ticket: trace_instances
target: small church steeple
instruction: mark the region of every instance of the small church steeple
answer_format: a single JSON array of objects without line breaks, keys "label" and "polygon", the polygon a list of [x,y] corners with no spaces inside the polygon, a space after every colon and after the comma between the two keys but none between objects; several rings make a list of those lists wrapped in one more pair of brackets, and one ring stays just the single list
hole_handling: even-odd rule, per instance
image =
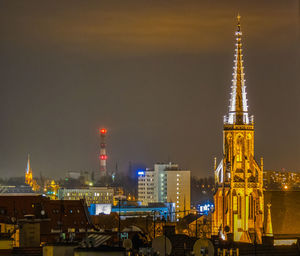
[{"label": "small church steeple", "polygon": [[240,19],[241,21],[241,17],[238,13],[237,20],[237,28],[235,34],[236,38],[234,63],[232,84],[231,89],[231,96],[229,108],[229,112],[228,116],[225,116],[224,121],[225,124],[250,124],[248,113],[248,109],[246,93],[246,89],[244,75],[243,57],[242,50],[242,37],[241,24]]},{"label": "small church steeple", "polygon": [[32,172],[30,165],[30,156],[28,153],[27,166],[26,171],[27,173]]},{"label": "small church steeple", "polygon": [[27,164],[25,176],[25,183],[32,187],[33,191],[36,191],[40,189],[38,188],[40,188],[35,179],[33,179],[33,175],[30,163],[30,155],[28,154]]},{"label": "small church steeple", "polygon": [[269,202],[267,205],[267,212],[268,210],[267,215],[266,228],[265,235],[267,236],[271,236],[272,238],[273,234],[272,222],[271,217],[271,205]]}]

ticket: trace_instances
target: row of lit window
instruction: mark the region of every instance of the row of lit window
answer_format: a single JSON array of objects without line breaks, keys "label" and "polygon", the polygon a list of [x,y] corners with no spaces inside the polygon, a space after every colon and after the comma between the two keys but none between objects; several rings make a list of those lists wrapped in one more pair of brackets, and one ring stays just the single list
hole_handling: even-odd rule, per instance
[{"label": "row of lit window", "polygon": [[[68,210],[64,210],[64,213],[68,213],[66,212],[73,213],[78,213],[79,215],[80,211],[79,209],[70,209]],[[60,212],[60,210],[58,209],[54,209],[51,211],[55,214],[61,213]]]},{"label": "row of lit window", "polygon": [[[92,196],[93,193],[92,192],[80,193],[73,192],[69,193],[68,191],[67,196]],[[107,193],[109,192],[105,193],[102,193],[102,192],[100,193],[94,193],[94,196],[104,196],[102,195],[112,196],[112,193]]]}]

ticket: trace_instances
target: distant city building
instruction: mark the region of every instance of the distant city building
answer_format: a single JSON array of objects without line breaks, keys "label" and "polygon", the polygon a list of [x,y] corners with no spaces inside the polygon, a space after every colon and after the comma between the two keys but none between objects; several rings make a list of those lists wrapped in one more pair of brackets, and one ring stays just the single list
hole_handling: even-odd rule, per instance
[{"label": "distant city building", "polygon": [[89,187],[87,188],[76,188],[72,189],[66,188],[60,188],[58,191],[58,199],[63,200],[75,200],[84,199],[86,203],[88,206],[92,204],[113,204],[114,190],[113,188],[107,187]]},{"label": "distant city building", "polygon": [[121,219],[131,218],[138,217],[146,217],[148,216],[160,218],[164,217],[165,220],[174,221],[175,219],[175,203],[151,203],[147,206],[140,206],[136,205],[126,204],[126,201],[119,206],[113,206],[109,204],[91,204],[89,208],[89,213],[92,215],[106,214],[115,213],[120,214]]},{"label": "distant city building", "polygon": [[67,172],[66,176],[65,181],[76,180],[77,180],[83,185],[93,185],[91,174],[90,172],[86,171],[67,171]]},{"label": "distant city building", "polygon": [[143,170],[139,170],[138,173],[138,199],[142,204],[143,205],[147,205],[155,201],[154,196],[154,188],[155,190],[154,181],[155,174],[154,170],[146,169],[145,171]]},{"label": "distant city building", "polygon": [[200,204],[205,204],[209,202],[213,202],[213,197],[215,185],[214,177],[212,176],[208,176],[210,177],[203,178],[191,177],[191,206],[196,206]]},{"label": "distant city building", "polygon": [[67,171],[67,173],[66,178],[77,179],[79,179],[81,175],[81,172],[79,171]]},{"label": "distant city building", "polygon": [[55,200],[59,198],[58,197],[59,185],[53,180],[48,180],[45,182],[44,189],[44,194],[50,198],[51,200]]},{"label": "distant city building", "polygon": [[29,185],[23,186],[0,186],[0,193],[1,195],[6,194],[34,194],[35,192]]},{"label": "distant city building", "polygon": [[298,172],[293,172],[285,170],[276,171],[268,170],[264,170],[264,187],[269,190],[300,190],[300,173]]},{"label": "distant city building", "polygon": [[177,164],[170,163],[168,164],[159,163],[154,165],[154,170],[147,169],[138,171],[138,198],[142,205],[147,205],[154,202],[175,203],[176,218],[182,217],[186,215],[190,209],[190,170],[180,170]]}]

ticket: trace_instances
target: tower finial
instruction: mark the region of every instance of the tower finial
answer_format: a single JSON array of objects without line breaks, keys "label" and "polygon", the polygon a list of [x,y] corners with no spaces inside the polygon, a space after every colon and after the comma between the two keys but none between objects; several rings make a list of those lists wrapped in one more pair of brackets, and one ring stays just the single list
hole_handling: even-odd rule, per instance
[{"label": "tower finial", "polygon": [[30,154],[28,154],[27,165],[27,173],[29,173],[31,169],[30,164]]},{"label": "tower finial", "polygon": [[239,13],[238,12],[237,19],[237,32],[241,32],[241,23],[240,25],[241,17]]},{"label": "tower finial", "polygon": [[241,17],[238,11],[237,20],[238,24],[240,24],[240,21]]}]

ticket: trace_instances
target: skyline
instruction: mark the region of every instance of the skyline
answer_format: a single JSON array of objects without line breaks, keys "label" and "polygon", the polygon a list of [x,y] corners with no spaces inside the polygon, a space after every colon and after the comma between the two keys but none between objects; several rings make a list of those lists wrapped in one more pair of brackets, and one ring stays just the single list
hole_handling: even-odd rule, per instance
[{"label": "skyline", "polygon": [[[121,4],[113,9],[108,3],[95,4],[93,9],[87,4],[75,2],[71,7],[65,2],[60,5],[61,10],[54,4],[42,6],[31,0],[20,9],[14,4],[1,2],[0,15],[7,26],[2,31],[0,67],[1,99],[0,112],[1,122],[0,173],[5,177],[8,171],[13,176],[21,176],[25,173],[27,153],[31,154],[33,175],[57,175],[66,170],[97,170],[100,139],[97,128],[107,128],[108,171],[118,162],[119,170],[127,170],[129,161],[152,167],[154,162],[171,161],[191,170],[193,175],[202,176],[213,175],[213,160],[216,155],[220,161],[222,154],[222,121],[228,110],[233,66],[235,19],[238,10],[242,17],[243,47],[249,114],[254,115],[256,135],[255,145],[256,156],[263,156],[266,170],[283,168],[300,171],[300,163],[297,157],[300,153],[300,134],[296,132],[300,124],[299,77],[299,1],[284,3],[275,0],[270,11],[266,0],[258,6],[247,0],[237,8],[236,1],[212,4],[207,1],[189,1],[183,4],[178,1],[159,3],[147,3],[147,11],[136,1],[131,1],[127,9]],[[212,7],[207,12],[201,11],[201,4]],[[282,124],[286,132],[282,133]]]}]

